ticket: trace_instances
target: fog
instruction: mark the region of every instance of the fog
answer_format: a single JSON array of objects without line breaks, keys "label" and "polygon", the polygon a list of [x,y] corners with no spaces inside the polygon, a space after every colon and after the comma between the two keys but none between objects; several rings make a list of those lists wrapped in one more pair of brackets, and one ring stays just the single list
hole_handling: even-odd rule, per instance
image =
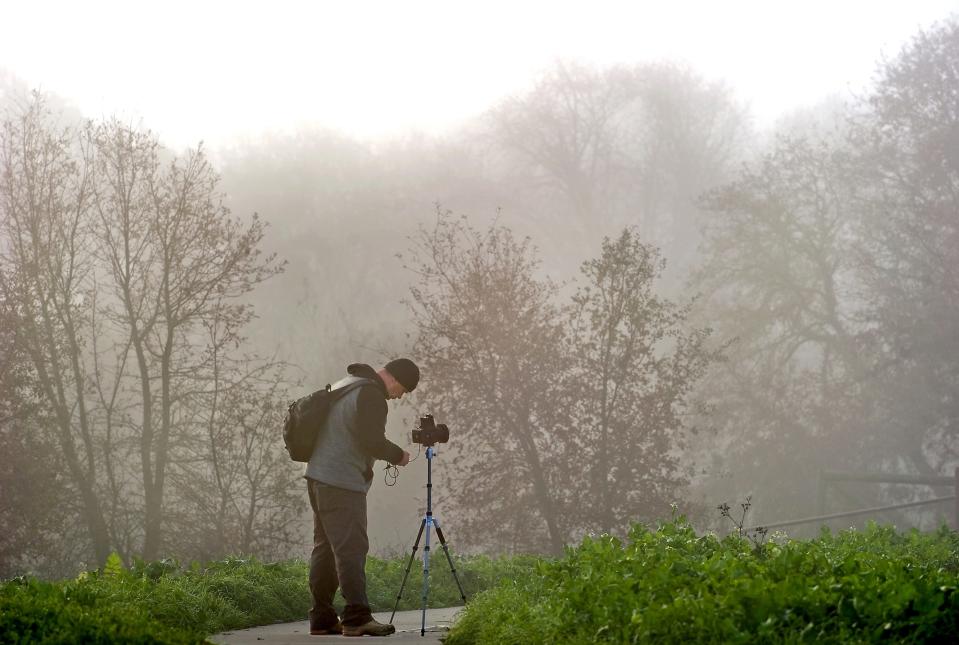
[{"label": "fog", "polygon": [[437,1],[418,2],[416,8],[388,2],[356,2],[327,6],[285,1],[274,3],[268,11],[242,3],[173,1],[160,8],[117,2],[5,2],[0,30],[0,62],[30,85],[64,95],[88,117],[118,115],[156,131],[166,144],[176,149],[205,141],[219,148],[241,137],[277,130],[289,133],[309,124],[366,140],[416,131],[435,134],[459,128],[501,98],[529,87],[531,79],[559,58],[603,66],[668,60],[687,64],[709,79],[727,81],[750,107],[753,118],[765,127],[797,108],[813,106],[830,94],[854,95],[869,82],[879,58],[893,55],[914,32],[957,9],[954,0],[928,0],[906,3],[830,2],[816,0],[799,5],[747,0],[728,5],[705,2],[634,3],[614,2],[489,2],[482,9]]},{"label": "fog", "polygon": [[[226,3],[131,8],[121,3],[5,4],[0,25],[2,361],[0,384],[0,574],[71,575],[117,550],[124,558],[307,557],[312,523],[301,468],[284,453],[280,431],[287,402],[343,377],[347,364],[411,356],[424,371],[418,390],[390,408],[387,437],[417,455],[408,432],[429,411],[452,430],[434,463],[434,510],[455,553],[555,552],[583,536],[686,515],[699,530],[729,531],[716,506],[751,500],[747,526],[947,496],[952,484],[911,485],[830,479],[835,472],[948,478],[959,465],[959,276],[959,155],[957,89],[959,30],[955,2],[917,2],[882,8],[869,4],[674,3],[651,9],[612,3],[453,4],[353,3],[342,7],[280,2],[267,9]],[[390,486],[379,462],[369,500],[371,551],[382,556],[408,551],[422,518],[427,465],[422,454]],[[822,522],[835,529],[873,520],[929,530],[956,519],[953,501]],[[820,521],[788,527],[790,536],[816,534]]]}]

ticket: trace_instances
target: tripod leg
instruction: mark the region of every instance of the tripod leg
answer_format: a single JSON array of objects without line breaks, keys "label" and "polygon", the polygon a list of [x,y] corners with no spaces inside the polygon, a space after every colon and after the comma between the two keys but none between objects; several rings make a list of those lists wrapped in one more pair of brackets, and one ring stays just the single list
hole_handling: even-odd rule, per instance
[{"label": "tripod leg", "polygon": [[424,563],[423,578],[422,611],[421,636],[425,636],[425,617],[427,606],[429,575],[430,539],[430,528],[433,522],[431,515],[427,520],[423,520],[426,526],[426,535],[423,558]]},{"label": "tripod leg", "polygon": [[392,624],[393,620],[405,586],[416,552],[418,548],[420,539],[422,535],[426,522],[425,517],[421,522],[418,533],[413,546],[410,558],[408,562],[400,589],[396,599],[389,623]]},{"label": "tripod leg", "polygon": [[434,517],[433,522],[437,535],[448,561],[455,581],[460,592],[464,605],[466,602],[466,597],[457,575],[455,567],[451,558],[447,544],[438,521]]}]

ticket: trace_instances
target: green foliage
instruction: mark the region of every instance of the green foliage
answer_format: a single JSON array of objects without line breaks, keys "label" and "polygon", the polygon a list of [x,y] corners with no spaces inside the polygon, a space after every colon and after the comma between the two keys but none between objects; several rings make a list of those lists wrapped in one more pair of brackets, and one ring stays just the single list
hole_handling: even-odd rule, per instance
[{"label": "green foliage", "polygon": [[[720,539],[712,535],[697,535],[683,518],[652,530],[634,525],[625,543],[610,537],[588,538],[557,560],[521,556],[508,559],[454,556],[454,564],[470,603],[451,634],[447,645],[495,643],[798,642],[952,642],[959,631],[959,538],[952,532],[898,534],[891,528],[872,525],[866,530],[823,535],[811,541],[771,541],[760,545],[736,535]],[[128,570],[118,558],[110,558],[102,571],[84,573],[75,580],[53,583],[21,578],[0,584],[0,643],[193,643],[222,630],[304,619],[310,605],[306,563],[299,561],[268,563],[236,557],[182,569],[175,561],[135,562]],[[388,611],[392,608],[410,557],[368,558],[368,590],[373,611]],[[443,552],[432,553],[429,606],[455,606],[462,602]],[[422,560],[414,559],[399,608],[414,609],[421,605]]]},{"label": "green foliage", "polygon": [[0,589],[0,642],[11,644],[42,642],[52,644],[93,643],[97,644],[116,643],[146,644],[151,643],[191,643],[203,640],[199,636],[177,628],[161,624],[144,613],[128,611],[128,607],[106,601],[84,581],[59,584],[29,580],[20,580],[4,584]]},{"label": "green foliage", "polygon": [[[269,563],[235,557],[182,569],[174,559],[151,562],[136,560],[128,570],[117,553],[109,556],[102,571],[86,572],[74,580],[55,583],[20,578],[0,584],[0,643],[201,643],[207,635],[221,631],[285,621],[305,620],[311,603],[307,563],[300,561]],[[524,577],[535,565],[534,558],[492,559],[484,557],[457,558],[453,561],[468,597],[497,584],[504,577]],[[409,557],[386,560],[370,557],[367,566],[368,591],[373,611],[392,610]],[[435,552],[431,565],[429,607],[442,607],[463,604],[443,553]],[[421,558],[413,562],[399,609],[420,608],[423,576]]]},{"label": "green foliage", "polygon": [[711,535],[699,536],[682,518],[653,531],[634,525],[626,544],[608,536],[588,538],[561,559],[539,563],[535,575],[506,580],[472,601],[446,641],[447,645],[494,643],[628,643],[697,642],[713,643],[852,642],[953,642],[959,633],[959,538],[950,532],[897,534],[893,529],[871,525],[865,532],[847,531],[834,536],[826,532],[814,541],[770,542],[759,546],[736,535],[721,539]]},{"label": "green foliage", "polygon": [[112,552],[106,560],[103,571],[104,575],[113,576],[122,574],[124,570],[122,559],[118,553]]}]

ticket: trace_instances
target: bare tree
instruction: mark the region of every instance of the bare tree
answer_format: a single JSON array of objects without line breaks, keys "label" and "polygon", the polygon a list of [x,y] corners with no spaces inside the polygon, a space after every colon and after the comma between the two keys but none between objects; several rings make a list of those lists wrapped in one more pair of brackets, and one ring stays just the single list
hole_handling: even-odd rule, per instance
[{"label": "bare tree", "polygon": [[176,526],[182,526],[187,540],[180,546],[194,557],[206,559],[236,553],[287,556],[292,545],[299,545],[297,535],[302,499],[300,485],[301,469],[291,461],[277,438],[277,428],[282,426],[283,365],[231,355],[231,338],[221,335],[220,321],[216,318],[206,323],[208,337],[203,385],[188,396],[194,422],[188,435],[183,439],[172,473],[175,497],[184,501],[173,508]]},{"label": "bare tree", "polygon": [[90,326],[89,302],[93,258],[90,251],[93,246],[89,220],[91,195],[89,165],[74,157],[70,135],[66,132],[54,133],[47,123],[49,117],[41,97],[36,97],[21,115],[4,121],[0,142],[0,212],[3,248],[0,271],[0,297],[18,313],[17,342],[28,357],[42,396],[55,421],[55,434],[71,480],[78,492],[95,557],[101,562],[109,555],[111,542],[97,484],[100,471],[93,421],[88,399],[90,385],[89,366],[83,349]]},{"label": "bare tree", "polygon": [[145,512],[143,557],[156,558],[162,543],[164,493],[178,411],[202,368],[204,356],[195,350],[204,322],[215,318],[225,342],[237,342],[239,330],[252,317],[252,310],[239,299],[278,270],[272,256],[263,258],[258,247],[264,233],[263,224],[255,215],[248,226],[231,217],[217,190],[218,176],[200,149],[161,167],[157,142],[147,133],[135,132],[114,121],[87,131],[96,160],[97,180],[98,241],[109,264],[117,310],[110,312],[134,353],[141,414],[139,441]]},{"label": "bare tree", "polygon": [[52,434],[45,427],[54,425],[46,409],[37,404],[35,394],[37,385],[32,377],[28,358],[16,341],[18,322],[16,309],[0,299],[0,453],[5,456],[0,462],[0,524],[5,528],[0,534],[0,578],[9,578],[26,569],[49,575],[62,573],[62,559],[43,556],[59,547],[53,537],[64,520],[64,508],[76,501],[60,474],[64,467]]},{"label": "bare tree", "polygon": [[501,146],[516,153],[533,165],[532,169],[540,184],[556,188],[564,195],[578,224],[609,218],[612,194],[626,174],[627,162],[620,144],[625,132],[624,115],[626,107],[636,99],[638,92],[634,77],[628,70],[615,68],[604,72],[595,71],[581,65],[560,63],[546,73],[528,94],[508,99],[491,112],[493,133]]},{"label": "bare tree", "polygon": [[[565,232],[575,230],[574,241],[595,239],[628,225],[637,225],[644,237],[664,249],[681,273],[686,271],[693,257],[698,237],[698,194],[727,180],[735,163],[743,157],[750,133],[744,109],[732,99],[730,91],[723,84],[707,82],[688,69],[677,65],[652,65],[595,69],[581,65],[560,63],[545,73],[529,92],[507,99],[490,112],[489,120],[494,149],[506,152],[505,174],[523,176],[517,190],[529,190],[522,185],[534,186],[542,196],[531,213],[543,224]],[[572,249],[569,240],[554,240],[558,248],[567,253]],[[554,226],[560,219],[565,226]]]},{"label": "bare tree", "polygon": [[[162,549],[174,549],[177,532],[167,525],[167,477],[196,426],[193,422],[199,393],[208,389],[212,353],[204,350],[208,325],[216,325],[219,352],[237,351],[244,340],[240,332],[254,314],[244,296],[283,267],[259,250],[265,226],[255,215],[247,224],[230,216],[217,189],[218,176],[200,149],[172,159],[149,133],[135,131],[115,121],[89,125],[80,132],[53,133],[41,96],[21,115],[5,122],[0,146],[3,254],[0,269],[0,298],[18,320],[16,344],[29,360],[43,407],[53,413],[58,441],[71,481],[81,499],[96,559],[103,561],[112,549],[155,559]],[[256,372],[257,357],[245,356],[245,368]],[[271,403],[277,398],[274,391],[255,390]],[[125,457],[138,456],[136,467]],[[255,440],[266,440],[261,430]]]}]

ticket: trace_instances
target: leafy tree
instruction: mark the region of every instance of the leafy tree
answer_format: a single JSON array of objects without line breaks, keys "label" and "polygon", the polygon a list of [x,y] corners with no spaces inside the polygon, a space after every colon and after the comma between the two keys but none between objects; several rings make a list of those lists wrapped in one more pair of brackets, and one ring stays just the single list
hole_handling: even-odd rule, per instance
[{"label": "leafy tree", "polygon": [[[875,87],[858,106],[858,113],[828,140],[805,137],[781,138],[759,166],[746,169],[738,180],[712,193],[705,202],[713,213],[706,230],[706,261],[697,284],[710,295],[703,313],[714,318],[722,336],[738,338],[725,369],[714,371],[703,394],[716,402],[724,452],[740,457],[725,461],[725,467],[752,480],[779,481],[777,494],[765,489],[766,499],[812,499],[815,469],[866,467],[940,472],[956,461],[957,411],[955,392],[959,379],[955,325],[959,287],[954,268],[959,265],[959,204],[956,200],[959,172],[956,80],[959,76],[958,26],[954,20],[921,33],[893,59],[880,65]],[[844,503],[863,507],[865,500],[848,497]]]},{"label": "leafy tree", "polygon": [[729,468],[740,490],[765,481],[762,504],[791,503],[800,508],[803,500],[815,499],[811,486],[822,466],[851,467],[868,459],[865,449],[874,412],[867,395],[875,373],[873,343],[868,327],[861,322],[864,302],[857,286],[852,209],[855,192],[845,152],[831,142],[782,138],[757,167],[746,167],[738,180],[709,194],[704,201],[711,214],[704,236],[705,259],[694,284],[706,294],[701,311],[724,340],[735,340],[729,351],[729,360],[713,371],[701,395],[715,404],[713,420],[720,432],[712,450],[726,456],[719,468]]},{"label": "leafy tree", "polygon": [[445,505],[473,545],[494,546],[506,536],[510,550],[559,550],[573,536],[589,529],[621,531],[633,520],[658,518],[679,493],[686,479],[676,451],[684,444],[688,392],[717,354],[707,347],[708,330],[686,330],[687,307],[679,307],[655,294],[654,285],[664,267],[655,248],[642,243],[632,228],[604,243],[601,256],[582,265],[585,283],[567,307],[558,304],[558,291],[551,282],[536,277],[537,263],[529,240],[517,240],[509,229],[495,225],[477,232],[464,220],[441,211],[433,229],[422,229],[413,244],[414,269],[421,280],[412,290],[411,304],[418,330],[413,350],[430,376],[421,393],[437,416],[450,419],[455,436],[447,449],[455,454],[444,485],[453,504]]},{"label": "leafy tree", "polygon": [[891,439],[887,447],[891,453],[907,455],[915,468],[926,471],[939,470],[959,460],[959,213],[959,21],[953,19],[918,34],[897,56],[880,67],[875,90],[868,96],[852,139],[857,151],[857,165],[864,190],[860,201],[863,272],[871,297],[869,316],[885,350],[884,388],[877,398],[883,402],[883,417]]},{"label": "leafy tree", "polygon": [[565,474],[554,458],[565,450],[565,397],[559,387],[564,370],[562,314],[553,301],[556,289],[550,282],[536,278],[537,263],[529,240],[516,239],[508,229],[495,225],[483,232],[474,229],[462,218],[440,211],[433,229],[422,228],[412,239],[408,265],[419,277],[409,301],[417,329],[413,350],[429,378],[418,394],[440,421],[447,420],[453,430],[450,444],[439,449],[453,453],[452,463],[445,459],[440,488],[452,503],[443,505],[461,542],[489,548],[506,544],[511,551],[539,550],[562,551],[567,529],[559,500]]},{"label": "leafy tree", "polygon": [[[688,431],[685,416],[690,391],[719,353],[708,348],[709,329],[686,330],[689,307],[680,307],[656,294],[655,287],[666,264],[655,247],[642,243],[636,230],[626,227],[616,239],[604,239],[600,256],[584,263],[581,270],[585,284],[573,297],[567,394],[572,400],[573,431],[569,440],[577,446],[574,460],[566,466],[573,480],[569,485],[586,526],[598,527],[607,533],[623,530],[636,520],[654,521],[668,514],[669,504],[677,499],[687,478],[679,457]],[[575,461],[583,465],[579,470],[573,467]]]}]

